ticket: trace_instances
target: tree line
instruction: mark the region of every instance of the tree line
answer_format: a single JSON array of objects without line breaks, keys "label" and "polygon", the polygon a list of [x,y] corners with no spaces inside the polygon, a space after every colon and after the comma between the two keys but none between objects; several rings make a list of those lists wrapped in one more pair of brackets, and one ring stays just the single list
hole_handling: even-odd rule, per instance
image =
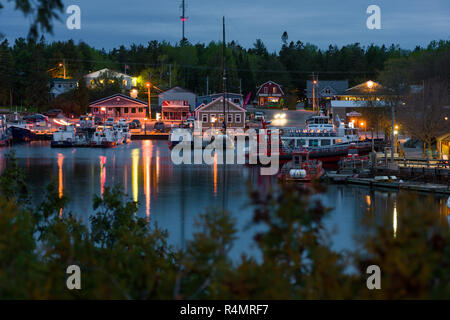
[{"label": "tree line", "polygon": [[[179,85],[200,94],[222,92],[222,44],[218,42],[192,44],[186,41],[174,45],[163,41],[149,41],[147,45],[134,44],[129,47],[122,46],[109,50],[93,48],[84,42],[76,43],[72,40],[47,43],[42,36],[39,40],[19,38],[10,44],[6,39],[0,45],[0,105],[5,106],[11,105],[32,106],[42,111],[51,106],[48,81],[53,77],[63,77],[63,69],[60,65],[64,60],[67,74],[70,78],[79,79],[87,73],[106,68],[136,76],[144,82],[150,80],[154,85],[162,90],[168,89],[170,85]],[[301,99],[305,97],[306,80],[310,80],[312,71],[319,75],[319,80],[331,80],[348,79],[351,86],[370,78],[376,80],[382,71],[394,61],[448,48],[448,41],[432,42],[425,48],[418,47],[413,50],[405,50],[396,45],[390,47],[374,45],[362,46],[358,43],[342,46],[331,45],[326,50],[309,43],[288,41],[288,36],[285,32],[281,38],[283,48],[278,52],[270,52],[259,38],[250,49],[244,48],[234,41],[227,43],[225,53],[225,64],[227,71],[227,91],[255,94],[259,85],[269,80],[274,81],[282,85],[286,92],[297,99]],[[87,102],[85,98],[78,110],[85,110]]]}]

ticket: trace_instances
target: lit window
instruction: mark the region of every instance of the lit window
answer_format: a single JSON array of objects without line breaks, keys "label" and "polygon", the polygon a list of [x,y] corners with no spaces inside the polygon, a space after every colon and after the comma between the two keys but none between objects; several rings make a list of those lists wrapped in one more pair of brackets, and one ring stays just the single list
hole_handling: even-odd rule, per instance
[{"label": "lit window", "polygon": [[223,114],[219,114],[219,122],[222,123],[223,123],[224,119],[224,115]]},{"label": "lit window", "polygon": [[210,122],[214,122],[215,119],[216,121],[216,115],[215,114],[211,114],[210,117]]},{"label": "lit window", "polygon": [[276,87],[273,87],[273,94],[276,94],[277,90],[276,92]]}]

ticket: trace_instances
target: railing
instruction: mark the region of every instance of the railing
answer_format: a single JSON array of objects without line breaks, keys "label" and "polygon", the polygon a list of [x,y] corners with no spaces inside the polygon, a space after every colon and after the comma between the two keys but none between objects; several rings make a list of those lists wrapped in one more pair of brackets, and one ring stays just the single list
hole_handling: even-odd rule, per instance
[{"label": "railing", "polygon": [[[421,168],[450,168],[449,160],[437,159],[421,158],[423,159],[417,158],[406,158],[394,157],[394,161],[396,162],[398,166],[402,167]],[[384,157],[377,157],[377,165],[383,165],[390,162],[392,158],[382,156]]]}]

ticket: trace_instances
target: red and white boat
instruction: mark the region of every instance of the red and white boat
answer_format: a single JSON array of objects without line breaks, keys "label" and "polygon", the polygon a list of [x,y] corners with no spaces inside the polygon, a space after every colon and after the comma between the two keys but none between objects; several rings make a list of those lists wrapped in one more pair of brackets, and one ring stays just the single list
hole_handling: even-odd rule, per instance
[{"label": "red and white boat", "polygon": [[317,160],[309,160],[309,151],[303,150],[299,152],[294,152],[292,155],[292,160],[284,164],[279,173],[278,178],[283,181],[305,182],[309,182],[320,179],[325,173],[325,171],[322,166],[322,162]]}]

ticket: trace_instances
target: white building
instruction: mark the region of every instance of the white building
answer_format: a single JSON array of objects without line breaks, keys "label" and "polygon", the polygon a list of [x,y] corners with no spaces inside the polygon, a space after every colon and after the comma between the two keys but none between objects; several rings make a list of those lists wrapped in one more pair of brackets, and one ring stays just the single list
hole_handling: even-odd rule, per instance
[{"label": "white building", "polygon": [[78,84],[77,80],[71,79],[55,78],[51,79],[49,84],[50,86],[50,94],[52,98],[54,98],[61,94],[65,93],[76,88],[77,88]]},{"label": "white building", "polygon": [[86,85],[91,87],[95,85],[95,79],[101,79],[98,81],[105,81],[101,78],[116,78],[122,81],[121,86],[121,87],[125,89],[129,90],[133,87],[132,81],[132,77],[126,74],[114,71],[107,68],[105,68],[88,74],[84,76],[85,82],[86,80]]}]

